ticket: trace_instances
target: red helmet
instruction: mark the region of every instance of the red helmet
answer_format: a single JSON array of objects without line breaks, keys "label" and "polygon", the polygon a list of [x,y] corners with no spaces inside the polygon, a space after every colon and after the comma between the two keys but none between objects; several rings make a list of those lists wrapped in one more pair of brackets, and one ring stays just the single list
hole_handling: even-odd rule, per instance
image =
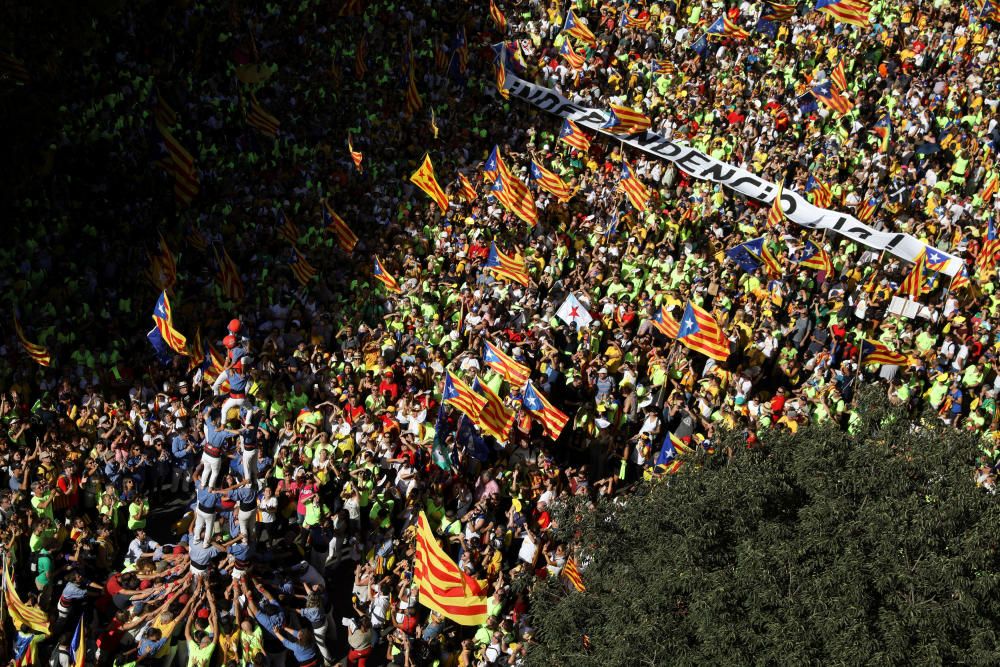
[{"label": "red helmet", "polygon": [[236,338],[232,335],[227,335],[223,340],[224,346],[228,349],[233,349],[236,345]]},{"label": "red helmet", "polygon": [[234,319],[230,321],[227,327],[228,331],[234,334],[240,331],[241,325],[240,321],[238,319]]}]

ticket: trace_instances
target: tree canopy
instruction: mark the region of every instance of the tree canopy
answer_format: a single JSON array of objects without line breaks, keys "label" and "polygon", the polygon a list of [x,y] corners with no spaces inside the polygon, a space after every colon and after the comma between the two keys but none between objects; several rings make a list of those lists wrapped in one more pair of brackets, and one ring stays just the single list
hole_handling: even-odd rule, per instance
[{"label": "tree canopy", "polygon": [[725,434],[720,444],[733,450],[731,460],[721,454],[689,460],[679,474],[650,484],[626,500],[600,502],[596,507],[575,499],[557,512],[561,536],[576,543],[587,591],[567,593],[556,580],[538,587],[531,598],[537,643],[529,654],[533,665],[804,664],[994,663],[1000,606],[997,567],[997,500],[976,487],[971,472],[978,448],[978,437],[936,424],[932,417],[916,423],[871,391],[861,397],[860,420],[852,435],[833,427],[806,427],[795,435],[773,429],[761,434],[755,449],[747,449],[739,434]]}]

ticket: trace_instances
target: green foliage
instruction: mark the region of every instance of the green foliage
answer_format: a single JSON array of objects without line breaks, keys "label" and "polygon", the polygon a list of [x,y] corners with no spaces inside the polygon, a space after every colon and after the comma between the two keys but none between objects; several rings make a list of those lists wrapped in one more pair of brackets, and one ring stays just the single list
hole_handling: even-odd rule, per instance
[{"label": "green foliage", "polygon": [[977,449],[976,437],[930,423],[918,425],[905,419],[872,390],[861,398],[862,425],[854,437],[830,427],[807,427],[796,435],[775,431],[763,433],[759,450],[748,451],[733,433],[725,436],[737,452],[728,463],[723,457],[689,462],[679,475],[647,487],[625,502],[605,502],[594,509],[576,501],[556,514],[563,538],[575,535],[583,554],[586,592],[566,594],[557,582],[542,582],[531,595],[537,643],[530,655],[531,665],[836,664],[987,664],[995,661],[1000,604],[996,564],[998,511],[995,499],[975,487],[971,472]]}]

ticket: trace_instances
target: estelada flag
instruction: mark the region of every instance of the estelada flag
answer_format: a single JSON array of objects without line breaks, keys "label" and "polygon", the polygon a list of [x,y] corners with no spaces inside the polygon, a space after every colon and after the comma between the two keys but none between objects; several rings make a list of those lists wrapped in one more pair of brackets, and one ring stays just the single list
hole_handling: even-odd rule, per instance
[{"label": "estelada flag", "polygon": [[426,514],[421,511],[418,518],[416,534],[416,555],[414,565],[414,581],[417,585],[419,603],[461,625],[472,626],[485,624],[488,615],[485,595],[480,583],[464,573],[439,545],[432,531]]},{"label": "estelada flag", "polygon": [[558,138],[565,143],[578,150],[585,153],[589,151],[591,140],[583,132],[578,125],[569,119],[565,119]]},{"label": "estelada flag", "polygon": [[465,383],[450,372],[446,372],[441,401],[457,409],[474,421],[478,418],[481,411],[486,406],[486,399],[481,395],[475,392]]},{"label": "estelada flag", "polygon": [[912,300],[917,300],[921,295],[923,291],[923,275],[926,262],[926,257],[925,253],[921,253],[916,260],[913,269],[901,283],[898,290],[899,294]]},{"label": "estelada flag", "polygon": [[553,440],[557,440],[569,419],[567,415],[551,404],[545,396],[529,381],[525,386],[522,398],[522,405],[532,416],[539,420],[542,425],[544,433]]},{"label": "estelada flag", "polygon": [[474,391],[482,395],[487,401],[475,423],[482,432],[493,437],[499,442],[506,441],[515,419],[515,413],[504,405],[502,400],[484,383],[477,377],[473,382],[471,386]]},{"label": "estelada flag", "polygon": [[28,341],[21,327],[19,320],[15,316],[14,321],[15,332],[22,347],[31,359],[40,365],[47,367],[51,365],[52,357],[46,347]]},{"label": "estelada flag", "polygon": [[643,114],[636,111],[630,108],[614,104],[610,104],[610,115],[608,119],[600,128],[616,134],[634,134],[648,130],[651,126],[651,119]]},{"label": "estelada flag", "polygon": [[579,39],[592,48],[597,47],[597,41],[595,36],[592,32],[586,25],[582,23],[571,9],[567,15],[562,31],[570,35]]},{"label": "estelada flag", "polygon": [[376,255],[374,258],[374,263],[373,276],[377,279],[392,292],[399,293],[402,291],[394,277],[385,270],[381,262]]},{"label": "estelada flag", "polygon": [[687,347],[718,361],[727,361],[729,354],[729,341],[712,315],[701,307],[689,301],[681,319],[677,339]]},{"label": "estelada flag", "polygon": [[447,212],[449,202],[447,197],[441,188],[436,179],[433,165],[429,157],[429,154],[425,154],[424,160],[419,168],[411,175],[410,180],[435,201],[442,213]]},{"label": "estelada flag", "polygon": [[529,172],[533,180],[543,189],[552,194],[561,202],[567,202],[573,195],[574,191],[556,174],[547,169],[534,160],[532,160]]},{"label": "estelada flag", "polygon": [[459,195],[468,202],[473,202],[476,198],[476,190],[464,174],[460,173],[458,178],[460,184],[459,191]]},{"label": "estelada flag", "polygon": [[337,238],[339,246],[347,253],[351,253],[356,245],[358,240],[357,236],[346,223],[330,206],[327,200],[323,200],[323,217],[326,228],[334,234]]},{"label": "estelada flag", "polygon": [[506,18],[496,5],[494,0],[490,0],[489,7],[491,18],[493,19],[501,33],[506,32],[507,24]]},{"label": "estelada flag", "polygon": [[783,184],[779,182],[777,194],[772,203],[767,216],[767,227],[769,230],[774,228],[781,224],[785,218],[781,204],[781,201],[783,189]]},{"label": "estelada flag", "polygon": [[528,380],[530,376],[530,369],[507,355],[499,348],[488,341],[484,341],[483,362],[506,379],[514,387],[522,387]]},{"label": "estelada flag", "polygon": [[502,157],[497,157],[497,177],[491,190],[501,203],[523,221],[533,227],[538,224],[538,214],[533,195],[526,185],[511,172],[504,162]]},{"label": "estelada flag", "polygon": [[627,163],[623,162],[621,177],[619,181],[619,187],[627,196],[630,202],[636,210],[641,212],[647,209],[650,193],[647,187],[633,175]]}]

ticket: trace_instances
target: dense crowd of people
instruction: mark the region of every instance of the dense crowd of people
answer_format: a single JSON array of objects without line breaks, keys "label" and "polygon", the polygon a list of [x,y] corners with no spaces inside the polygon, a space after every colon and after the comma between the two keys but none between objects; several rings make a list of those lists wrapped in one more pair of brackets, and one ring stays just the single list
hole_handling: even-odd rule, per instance
[{"label": "dense crowd of people", "polygon": [[[597,37],[592,45],[562,31],[569,6],[496,1],[496,11],[441,2],[139,4],[103,21],[100,42],[82,60],[44,68],[23,56],[27,93],[53,76],[67,94],[48,172],[24,185],[16,203],[20,236],[1,251],[3,296],[30,340],[49,350],[52,366],[36,365],[11,329],[3,339],[0,455],[7,487],[0,498],[3,563],[23,604],[44,611],[48,627],[6,624],[7,659],[72,666],[82,627],[85,664],[178,666],[523,664],[532,650],[531,582],[554,576],[583,557],[554,536],[552,508],[568,495],[611,496],[662,476],[661,443],[680,443],[695,456],[726,456],[714,446],[721,431],[741,432],[751,448],[762,431],[830,424],[852,429],[859,382],[874,382],[918,419],[940,419],[983,440],[972,484],[995,490],[999,318],[990,230],[1000,206],[995,188],[1000,132],[997,20],[988,3],[876,3],[867,27],[850,26],[803,5],[767,33],[755,28],[767,4],[576,2],[571,8]],[[650,117],[654,130],[840,210],[860,212],[878,229],[908,233],[967,262],[968,286],[928,268],[922,313],[907,318],[888,309],[911,265],[832,234],[813,233],[787,220],[768,228],[768,209],[599,136],[582,152],[558,138],[563,120],[497,94],[491,45],[504,41],[524,69],[517,74],[597,109],[620,103]],[[421,604],[415,583],[416,525],[422,513],[459,569],[482,584],[488,619],[480,626],[463,626]],[[493,197],[481,169],[493,146],[526,184],[532,159],[558,175],[574,192],[567,202],[537,189],[538,225],[528,226]],[[661,333],[657,313],[680,318],[689,301],[712,313],[730,341],[728,360],[710,360]],[[447,375],[487,387],[514,416],[505,440],[485,434],[441,395]],[[525,387],[483,359],[486,341],[529,370],[531,386],[569,419],[557,434],[525,405]],[[146,338],[149,311],[163,287],[170,298],[173,326],[187,336],[189,354],[153,353]],[[193,156],[199,186],[189,205],[175,199],[174,174],[157,121]],[[782,270],[746,270],[724,252],[761,235]],[[445,213],[407,180],[427,152],[450,201]],[[847,114],[814,102],[808,88],[828,81],[840,65],[846,75]],[[493,246],[525,261],[529,284],[505,280],[484,266]],[[901,366],[860,364],[863,340],[875,340],[909,358]],[[651,190],[641,211],[618,190],[623,162]],[[807,240],[829,253],[833,270],[819,272],[796,261]],[[702,50],[691,46],[722,15],[751,33],[714,36]],[[360,238],[349,253],[329,227],[328,205]],[[556,314],[570,295],[580,301],[591,321],[582,328]],[[246,122],[257,108],[281,122],[274,138]],[[401,287],[396,293],[372,276],[373,256]],[[238,270],[238,290],[219,278],[230,264]],[[578,68],[562,54],[566,42],[584,59]],[[405,99],[411,75],[420,100]],[[163,274],[165,252],[177,268]]]}]

